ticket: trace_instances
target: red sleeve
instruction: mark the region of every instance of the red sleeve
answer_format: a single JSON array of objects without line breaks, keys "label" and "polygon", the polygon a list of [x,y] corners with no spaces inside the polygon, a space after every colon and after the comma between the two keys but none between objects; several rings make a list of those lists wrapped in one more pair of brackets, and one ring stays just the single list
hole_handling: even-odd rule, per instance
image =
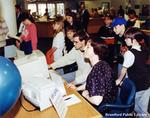
[{"label": "red sleeve", "polygon": [[32,45],[32,49],[35,50],[37,49],[37,30],[35,24],[31,24],[33,25],[31,26],[29,32]]}]

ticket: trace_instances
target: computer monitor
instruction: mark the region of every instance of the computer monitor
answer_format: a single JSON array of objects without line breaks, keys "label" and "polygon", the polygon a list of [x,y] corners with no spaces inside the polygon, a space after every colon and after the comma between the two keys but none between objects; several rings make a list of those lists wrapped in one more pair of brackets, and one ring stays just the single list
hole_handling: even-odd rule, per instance
[{"label": "computer monitor", "polygon": [[23,83],[29,80],[32,80],[38,78],[49,78],[48,66],[46,60],[45,56],[40,50],[36,50],[36,51],[29,55],[27,55],[25,56],[14,60],[14,62],[20,72],[22,79]]},{"label": "computer monitor", "polygon": [[24,95],[26,99],[28,99],[31,103],[40,108],[40,111],[42,111],[47,108],[51,106],[53,106],[52,105],[49,98],[50,98],[50,94],[51,94],[53,89],[56,88],[61,92],[62,96],[67,94],[66,93],[66,92],[63,81],[61,76],[56,73],[55,71],[51,70],[49,72],[45,56],[41,51],[38,50],[29,55],[24,56],[24,57],[14,60],[14,62],[18,69],[21,75],[22,81],[23,82],[22,87],[23,95]]}]

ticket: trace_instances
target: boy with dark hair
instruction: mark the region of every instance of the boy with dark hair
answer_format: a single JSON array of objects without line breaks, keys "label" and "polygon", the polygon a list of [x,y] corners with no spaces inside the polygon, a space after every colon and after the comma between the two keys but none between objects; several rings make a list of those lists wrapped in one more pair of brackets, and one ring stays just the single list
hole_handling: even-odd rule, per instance
[{"label": "boy with dark hair", "polygon": [[81,31],[76,32],[73,37],[73,40],[74,48],[71,49],[69,53],[68,53],[58,60],[50,65],[49,64],[49,68],[57,69],[58,68],[63,67],[67,65],[69,65],[75,62],[77,63],[78,69],[75,73],[75,78],[72,80],[67,80],[68,82],[72,81],[73,84],[81,84],[85,82],[88,75],[91,70],[91,67],[89,63],[85,61],[83,54],[84,53],[84,49],[86,45],[86,44],[89,40],[89,36],[85,31],[81,30]]}]

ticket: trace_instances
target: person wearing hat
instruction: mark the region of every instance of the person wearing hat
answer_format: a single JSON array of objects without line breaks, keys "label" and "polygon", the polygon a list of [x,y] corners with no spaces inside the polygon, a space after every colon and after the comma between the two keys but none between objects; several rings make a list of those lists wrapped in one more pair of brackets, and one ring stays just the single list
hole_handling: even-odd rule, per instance
[{"label": "person wearing hat", "polygon": [[25,26],[25,27],[20,37],[20,38],[19,42],[17,39],[16,44],[16,45],[20,50],[24,51],[25,54],[28,54],[33,53],[31,52],[37,49],[37,29],[34,23],[32,22],[31,21],[29,17],[29,14],[25,12],[23,12],[22,17],[22,21]]},{"label": "person wearing hat", "polygon": [[[120,64],[124,63],[123,62],[123,58],[121,54],[123,54],[127,49],[124,39],[125,39],[124,36],[124,35],[126,28],[126,20],[124,18],[116,17],[113,21],[111,27],[112,27],[114,32],[115,32],[116,36],[115,37],[116,41],[115,50],[115,55],[114,59],[115,57],[114,61]],[[118,73],[119,75],[119,72]]]},{"label": "person wearing hat", "polygon": [[[120,18],[118,17],[114,19],[112,23],[112,27],[113,29],[117,36],[118,34],[120,38],[121,37],[122,37],[125,31],[126,21],[124,18]],[[121,39],[120,41],[122,42]]]}]

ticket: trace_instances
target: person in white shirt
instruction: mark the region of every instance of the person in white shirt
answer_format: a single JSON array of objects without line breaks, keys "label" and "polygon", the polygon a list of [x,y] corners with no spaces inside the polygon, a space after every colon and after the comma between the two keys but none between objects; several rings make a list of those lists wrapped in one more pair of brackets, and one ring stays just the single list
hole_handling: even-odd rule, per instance
[{"label": "person in white shirt", "polygon": [[134,83],[136,87],[135,106],[134,110],[139,114],[144,114],[138,117],[141,118],[148,118],[150,115],[148,112],[148,104],[150,96],[150,70],[147,68],[146,61],[148,58],[148,50],[144,40],[144,35],[140,30],[139,28],[136,28],[132,27],[134,28],[129,28],[125,33],[125,41],[127,45],[127,46],[131,47],[130,49],[125,52],[124,57],[123,65],[121,71],[119,78],[115,81],[117,85],[122,84],[123,81],[126,74],[128,74],[129,79],[131,79]]},{"label": "person in white shirt", "polygon": [[55,62],[50,65],[49,64],[49,69],[50,67],[54,69],[65,66],[71,64],[75,62],[77,63],[78,69],[76,72],[76,75],[74,81],[72,83],[76,85],[79,84],[81,84],[85,82],[88,75],[91,70],[91,66],[89,62],[86,62],[86,60],[84,58],[83,52],[81,51],[83,51],[85,47],[87,42],[89,41],[89,37],[87,33],[84,31],[79,31],[75,33],[74,36],[73,40],[74,46],[70,52]]},{"label": "person in white shirt", "polygon": [[56,51],[54,53],[54,61],[56,61],[62,57],[63,56],[63,52],[65,47],[65,35],[63,31],[64,29],[63,30],[64,26],[63,19],[61,18],[59,18],[55,20],[53,26],[54,32],[55,30],[52,46],[52,48],[56,48]]}]

